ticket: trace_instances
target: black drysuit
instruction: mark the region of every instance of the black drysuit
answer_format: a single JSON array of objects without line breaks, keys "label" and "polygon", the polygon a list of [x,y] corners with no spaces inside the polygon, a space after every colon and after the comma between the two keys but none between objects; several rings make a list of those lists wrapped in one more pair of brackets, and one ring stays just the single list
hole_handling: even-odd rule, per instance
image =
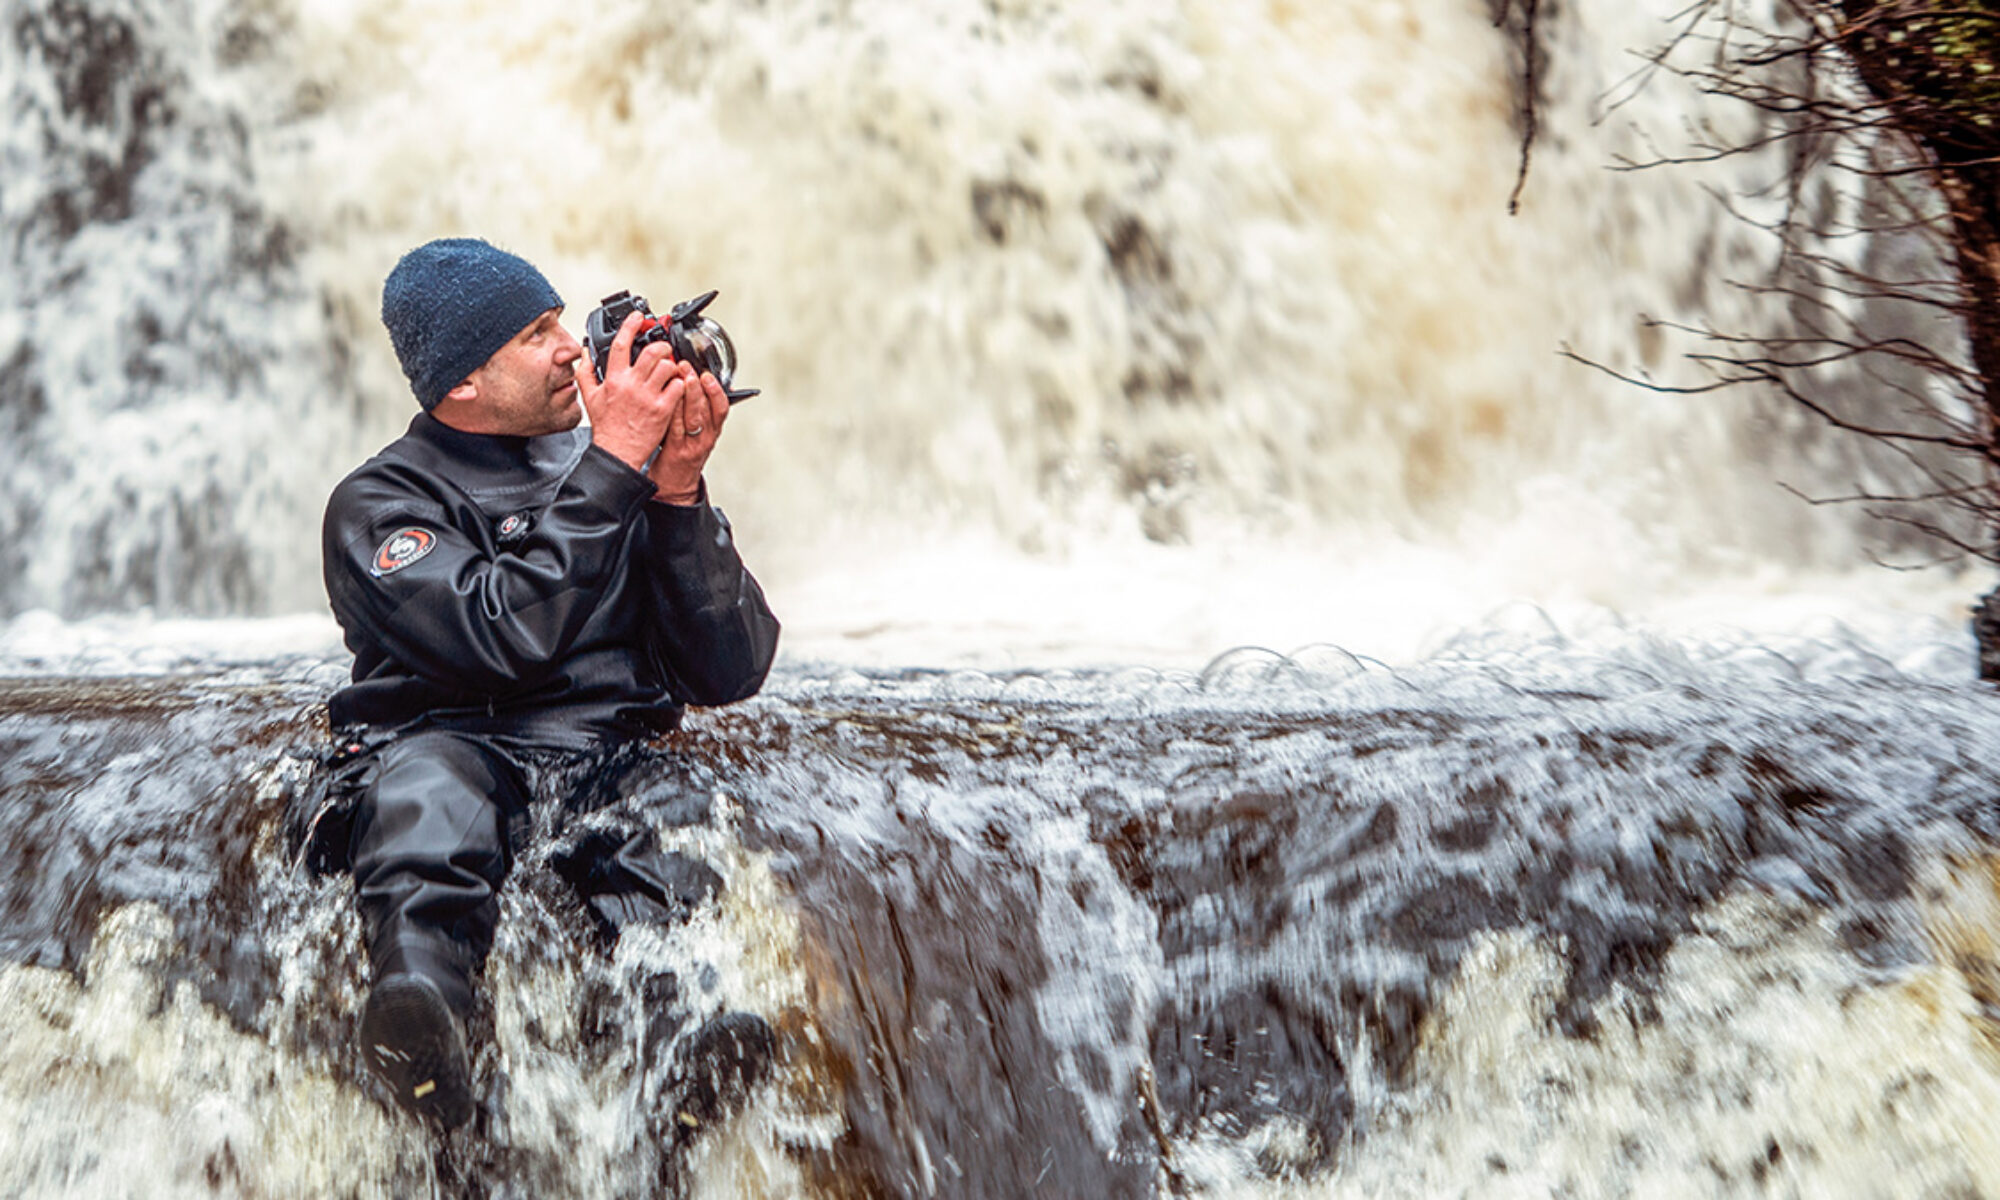
[{"label": "black drysuit", "polygon": [[705,501],[686,508],[657,502],[649,479],[590,443],[584,429],[532,439],[462,433],[424,414],[396,441],[344,479],[330,498],[323,529],[324,574],[331,605],[355,658],[352,684],[330,698],[329,715],[340,742],[356,751],[343,768],[353,804],[343,846],[330,849],[351,868],[377,977],[406,968],[432,977],[463,1012],[469,979],[491,947],[498,909],[495,892],[509,865],[508,825],[527,805],[523,757],[596,750],[677,727],[684,704],[714,705],[748,697],[760,687],[775,652],[778,624],[735,550],[727,521]]}]

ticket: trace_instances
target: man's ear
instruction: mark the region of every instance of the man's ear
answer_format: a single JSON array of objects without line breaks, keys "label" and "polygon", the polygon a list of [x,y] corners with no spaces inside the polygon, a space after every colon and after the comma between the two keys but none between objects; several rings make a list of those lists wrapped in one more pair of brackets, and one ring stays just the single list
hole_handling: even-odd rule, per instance
[{"label": "man's ear", "polygon": [[446,393],[444,398],[466,403],[475,401],[478,396],[477,386],[473,379],[469,377],[467,379],[451,389]]}]

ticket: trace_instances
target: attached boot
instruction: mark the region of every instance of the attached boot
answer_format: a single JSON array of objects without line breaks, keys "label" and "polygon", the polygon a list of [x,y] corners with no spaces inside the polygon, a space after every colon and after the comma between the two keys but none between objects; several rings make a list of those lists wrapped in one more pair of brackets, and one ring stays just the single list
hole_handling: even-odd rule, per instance
[{"label": "attached boot", "polygon": [[402,1107],[447,1131],[462,1125],[473,1116],[474,1106],[469,1058],[461,1025],[438,986],[418,974],[404,973],[383,978],[371,991],[362,1019],[361,1036],[366,1060]]},{"label": "attached boot", "polygon": [[677,1144],[687,1145],[712,1126],[739,1111],[749,1093],[771,1075],[776,1051],[775,1033],[764,1019],[750,1012],[728,1012],[710,1021],[689,1035],[676,1049],[667,1094],[673,1101],[672,1131]]},{"label": "attached boot", "polygon": [[472,1117],[475,1106],[464,1021],[472,1003],[467,971],[447,947],[427,945],[423,939],[407,939],[378,944],[372,955],[378,977],[364,1009],[360,1030],[364,1057],[403,1108],[448,1131],[464,1124]]}]

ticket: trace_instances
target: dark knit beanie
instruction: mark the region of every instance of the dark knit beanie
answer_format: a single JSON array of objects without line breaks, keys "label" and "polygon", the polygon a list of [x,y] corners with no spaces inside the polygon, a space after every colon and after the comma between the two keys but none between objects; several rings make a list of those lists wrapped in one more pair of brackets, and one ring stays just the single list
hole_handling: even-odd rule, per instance
[{"label": "dark knit beanie", "polygon": [[421,407],[428,410],[542,313],[563,303],[546,278],[526,260],[477,239],[438,239],[404,254],[384,283],[381,314],[401,364]]}]

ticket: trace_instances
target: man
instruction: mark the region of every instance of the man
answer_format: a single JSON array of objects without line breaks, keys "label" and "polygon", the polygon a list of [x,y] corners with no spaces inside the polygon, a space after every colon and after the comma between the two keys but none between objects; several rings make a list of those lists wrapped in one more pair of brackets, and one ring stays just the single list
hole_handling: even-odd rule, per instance
[{"label": "man", "polygon": [[684,704],[724,704],[756,693],[772,661],[779,626],[734,548],[728,522],[708,504],[702,472],[730,413],[723,387],[655,343],[631,355],[640,317],[628,319],[612,343],[601,384],[560,319],[564,304],[538,269],[480,240],[445,239],[410,250],[385,280],[381,315],[422,410],[405,434],[347,477],[332,493],[323,525],[324,576],[332,607],[355,657],[351,684],[330,698],[329,720],[348,749],[346,841],[329,855],[352,870],[375,980],[361,1020],[365,1056],[402,1105],[448,1128],[464,1123],[474,1110],[464,1028],[476,979],[494,939],[499,887],[512,859],[508,831],[528,806],[525,764],[556,754],[585,755],[676,728]]}]

